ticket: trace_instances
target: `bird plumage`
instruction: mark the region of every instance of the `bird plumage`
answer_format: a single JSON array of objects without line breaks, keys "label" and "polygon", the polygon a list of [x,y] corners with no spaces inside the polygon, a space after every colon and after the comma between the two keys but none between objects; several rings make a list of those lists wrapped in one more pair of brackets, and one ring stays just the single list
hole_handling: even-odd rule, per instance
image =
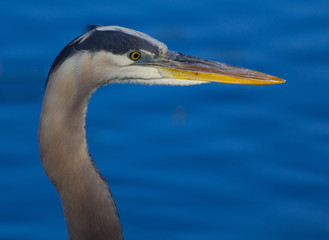
[{"label": "bird plumage", "polygon": [[254,71],[214,62],[169,51],[165,44],[143,33],[137,31],[115,26],[97,26],[70,42],[56,58],[49,72],[41,113],[38,134],[40,155],[44,170],[58,192],[60,196],[70,240],[119,240],[123,239],[120,221],[117,212],[116,206],[106,181],[97,169],[89,154],[86,140],[85,121],[88,102],[91,96],[98,87],[112,83],[127,83],[185,85],[205,83],[209,81],[251,84],[263,84],[282,83],[282,79]]}]

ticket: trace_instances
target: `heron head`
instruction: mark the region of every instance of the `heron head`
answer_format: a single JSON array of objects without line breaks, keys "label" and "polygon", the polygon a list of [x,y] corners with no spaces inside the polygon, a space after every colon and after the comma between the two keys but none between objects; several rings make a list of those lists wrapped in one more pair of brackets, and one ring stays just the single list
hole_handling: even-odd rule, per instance
[{"label": "heron head", "polygon": [[71,63],[71,67],[77,68],[76,72],[89,76],[89,81],[93,81],[97,86],[112,83],[133,83],[167,85],[188,85],[199,84],[209,82],[217,82],[239,84],[271,84],[284,83],[283,79],[266,74],[243,68],[186,55],[169,50],[165,44],[143,33],[133,30],[116,26],[99,26],[93,28],[84,34],[70,42],[62,51],[55,60],[51,69],[50,74],[65,64],[66,60],[74,58],[74,63]]}]

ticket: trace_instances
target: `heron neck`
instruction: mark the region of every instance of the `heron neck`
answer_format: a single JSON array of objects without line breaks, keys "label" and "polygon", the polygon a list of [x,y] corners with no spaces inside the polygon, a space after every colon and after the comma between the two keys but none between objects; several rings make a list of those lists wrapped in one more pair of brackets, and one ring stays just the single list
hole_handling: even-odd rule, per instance
[{"label": "heron neck", "polygon": [[98,171],[96,167],[93,163],[88,151],[86,139],[85,124],[85,116],[89,99],[93,91],[85,91],[85,93],[77,91],[74,74],[69,72],[58,71],[50,77],[46,90],[43,102],[39,126],[39,146],[41,159],[45,172],[52,182],[60,196],[70,240],[108,239],[119,240],[123,239],[120,221],[117,213],[117,209],[107,183]]}]

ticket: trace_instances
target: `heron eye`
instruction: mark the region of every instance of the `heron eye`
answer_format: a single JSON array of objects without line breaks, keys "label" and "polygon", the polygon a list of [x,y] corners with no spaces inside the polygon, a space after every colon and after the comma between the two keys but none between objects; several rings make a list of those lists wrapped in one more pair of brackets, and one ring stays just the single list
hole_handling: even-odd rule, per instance
[{"label": "heron eye", "polygon": [[130,58],[135,61],[139,59],[141,57],[141,53],[137,51],[135,51],[130,54]]}]

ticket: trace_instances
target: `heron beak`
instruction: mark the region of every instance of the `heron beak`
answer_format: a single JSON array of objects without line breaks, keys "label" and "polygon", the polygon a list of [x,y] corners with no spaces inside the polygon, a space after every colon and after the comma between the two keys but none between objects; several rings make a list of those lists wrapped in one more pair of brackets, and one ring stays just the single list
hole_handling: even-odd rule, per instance
[{"label": "heron beak", "polygon": [[235,84],[252,84],[256,85],[273,84],[278,84],[283,83],[286,81],[277,77],[247,69],[226,64],[207,60],[182,54],[172,51],[168,51],[165,57],[157,61],[156,66],[164,78],[168,78],[188,80],[192,80],[210,82],[215,82]]}]

